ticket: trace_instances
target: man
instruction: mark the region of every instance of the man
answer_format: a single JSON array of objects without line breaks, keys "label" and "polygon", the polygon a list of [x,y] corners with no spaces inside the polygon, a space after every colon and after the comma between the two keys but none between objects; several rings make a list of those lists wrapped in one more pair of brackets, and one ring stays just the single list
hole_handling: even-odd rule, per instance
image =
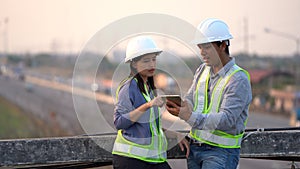
[{"label": "man", "polygon": [[172,114],[181,118],[191,125],[192,129],[187,137],[190,142],[190,154],[188,160],[188,169],[196,169],[234,169],[238,166],[240,151],[240,147],[248,116],[248,109],[252,98],[249,74],[244,70],[235,64],[235,59],[230,57],[229,48],[229,39],[233,38],[226,23],[218,19],[209,18],[205,20],[197,27],[198,31],[195,38],[194,43],[199,47],[203,62],[196,71],[192,85],[189,90],[181,107],[168,100],[165,108]]}]

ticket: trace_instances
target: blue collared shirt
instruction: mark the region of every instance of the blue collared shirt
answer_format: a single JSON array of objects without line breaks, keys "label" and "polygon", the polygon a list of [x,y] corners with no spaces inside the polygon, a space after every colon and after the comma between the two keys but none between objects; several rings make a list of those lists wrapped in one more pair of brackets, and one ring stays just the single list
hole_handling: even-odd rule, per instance
[{"label": "blue collared shirt", "polygon": [[[142,105],[146,103],[146,101],[138,86],[136,81],[130,78],[123,86],[120,90],[118,94],[118,100],[115,105],[114,118],[114,124],[117,130],[122,129],[122,133],[125,138],[129,140],[138,144],[142,144],[143,145],[151,143],[152,134],[150,130],[150,109],[147,109],[139,119],[135,122],[131,121],[130,118],[129,113],[137,108]],[[159,110],[157,106],[153,107],[157,126],[160,127],[159,124]],[[150,92],[150,98],[154,98],[153,94],[154,93]]]}]

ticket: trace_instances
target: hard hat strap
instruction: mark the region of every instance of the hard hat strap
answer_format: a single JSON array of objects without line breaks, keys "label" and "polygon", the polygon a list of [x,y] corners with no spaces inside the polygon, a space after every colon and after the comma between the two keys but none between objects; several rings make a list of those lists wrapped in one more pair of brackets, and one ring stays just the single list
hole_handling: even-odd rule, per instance
[{"label": "hard hat strap", "polygon": [[219,47],[224,41],[228,47],[229,45],[230,47],[230,41],[228,40],[225,40],[221,41],[216,41],[216,43]]},{"label": "hard hat strap", "polygon": [[231,41],[227,40],[225,42],[227,46],[230,46],[230,42]]}]

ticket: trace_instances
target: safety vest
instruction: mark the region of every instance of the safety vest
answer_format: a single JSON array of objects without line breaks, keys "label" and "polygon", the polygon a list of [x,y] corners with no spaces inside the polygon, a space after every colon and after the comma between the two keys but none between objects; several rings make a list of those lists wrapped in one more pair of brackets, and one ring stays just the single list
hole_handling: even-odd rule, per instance
[{"label": "safety vest", "polygon": [[[206,66],[205,67],[198,81],[194,98],[194,107],[193,111],[199,113],[207,114],[211,112],[215,112],[215,113],[219,112],[219,109],[221,102],[222,95],[225,87],[232,75],[239,71],[245,72],[248,77],[249,82],[250,81],[250,77],[247,71],[246,71],[235,64],[235,65],[231,67],[229,71],[222,77],[218,80],[210,98],[210,105],[208,105],[208,84],[210,76],[210,67]],[[208,130],[204,129],[200,130],[192,128],[190,132],[190,136],[195,139],[201,142],[211,145],[224,148],[240,148],[241,143],[242,139],[244,133],[236,135],[232,135],[220,130]],[[246,125],[246,122],[243,124]]]},{"label": "safety vest", "polygon": [[[158,163],[165,162],[167,158],[167,153],[166,155],[167,147],[167,141],[165,136],[162,130],[162,128],[157,126],[153,106],[151,109],[150,107],[149,123],[151,135],[151,141],[149,145],[143,145],[135,143],[123,137],[122,132],[122,130],[118,130],[118,132],[114,145],[112,153],[113,154],[139,159],[148,162]],[[151,101],[150,94],[147,89],[146,85],[144,85],[145,90],[147,94],[142,93],[144,97],[147,102]],[[157,116],[159,122],[159,126],[162,126],[161,125],[160,112],[159,114],[158,118]],[[118,98],[118,93],[121,88],[120,86],[117,90],[116,94],[116,98]],[[123,86],[124,83],[119,84]],[[137,81],[136,78],[135,81]]]}]

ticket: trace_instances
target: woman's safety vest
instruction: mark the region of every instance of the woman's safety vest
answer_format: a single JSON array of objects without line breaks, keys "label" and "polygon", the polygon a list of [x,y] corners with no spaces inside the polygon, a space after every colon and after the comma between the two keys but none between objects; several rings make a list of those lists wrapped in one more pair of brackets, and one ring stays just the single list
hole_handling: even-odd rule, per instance
[{"label": "woman's safety vest", "polygon": [[[211,112],[218,113],[221,102],[222,95],[225,87],[232,75],[239,71],[245,72],[248,77],[248,80],[250,80],[249,73],[235,64],[225,75],[224,77],[220,77],[214,88],[211,96],[209,108],[208,105],[208,84],[210,76],[210,67],[206,66],[199,79],[196,88],[195,96],[194,101],[194,107],[193,111],[199,113],[207,114]],[[224,148],[240,148],[241,143],[243,135],[243,133],[236,135],[232,135],[220,130],[206,130],[205,127],[201,130],[197,130],[199,129],[192,128],[190,132],[190,136],[195,139],[201,142],[211,145]],[[246,125],[246,121],[244,124]]]},{"label": "woman's safety vest", "polygon": [[[167,153],[166,155],[167,147],[167,141],[161,127],[158,128],[156,124],[156,119],[153,108],[150,108],[149,120],[149,124],[151,133],[151,141],[149,145],[143,145],[135,143],[124,138],[122,134],[122,130],[118,130],[118,132],[114,145],[112,153],[113,154],[134,158],[149,162],[158,163],[165,162],[167,158]],[[146,85],[144,85],[145,90],[147,94],[142,93],[144,97],[147,102],[151,101],[150,94],[147,89]],[[159,112],[159,116],[157,117],[159,121],[159,126],[161,126],[161,123],[160,114]],[[116,93],[116,98],[118,98],[118,93],[121,87],[120,85]],[[122,86],[125,83],[121,83]],[[135,81],[137,81],[136,78]]]}]

